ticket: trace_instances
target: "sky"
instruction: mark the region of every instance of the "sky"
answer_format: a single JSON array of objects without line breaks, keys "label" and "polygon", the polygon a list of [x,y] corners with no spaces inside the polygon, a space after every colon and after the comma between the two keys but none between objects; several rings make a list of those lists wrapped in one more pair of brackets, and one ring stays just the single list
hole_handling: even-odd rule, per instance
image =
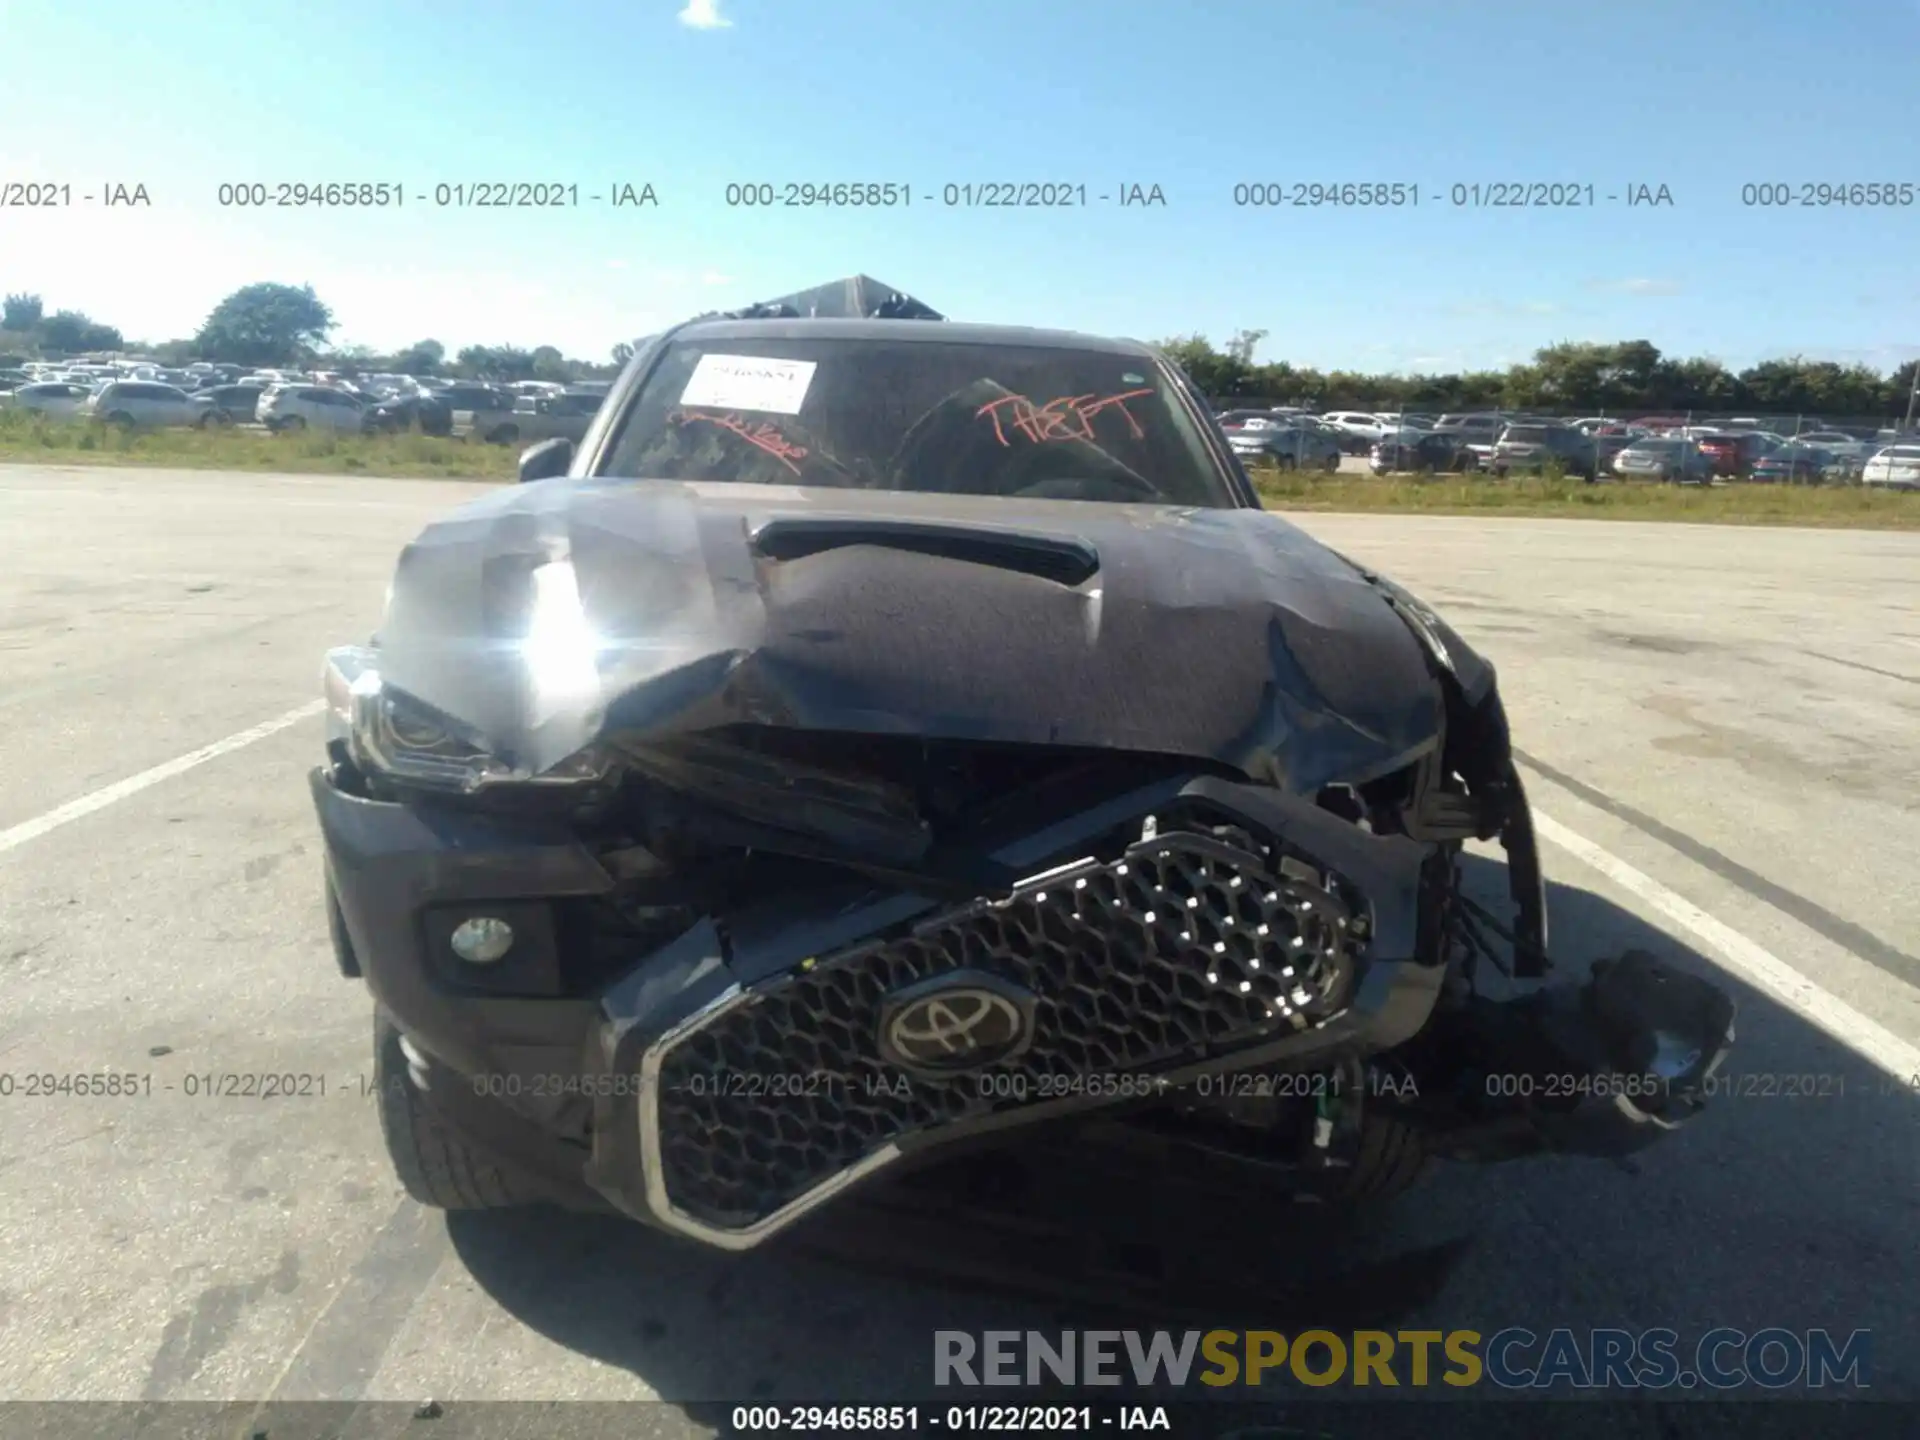
[{"label": "sky", "polygon": [[[584,359],[688,316],[863,272],[916,295],[955,319],[1031,324],[1151,339],[1263,330],[1257,359],[1385,373],[1503,367],[1561,340],[1649,339],[1669,354],[1710,356],[1735,367],[1794,354],[1890,369],[1920,352],[1920,0],[1623,0],[1580,6],[1521,0],[651,0],[381,0],[349,7],[215,0],[171,8],[109,0],[0,0],[0,185],[70,185],[68,205],[0,209],[0,292],[30,292],[152,342],[191,334],[229,291],[258,280],[311,285],[336,316],[335,344],[551,344]],[[364,181],[395,186],[397,209],[249,208],[221,204],[220,186]],[[844,182],[902,185],[909,204],[868,210],[729,205],[728,185]],[[1909,183],[1905,207],[1768,206],[1742,187]],[[1409,186],[1419,203],[1371,207],[1239,205],[1235,197],[1350,182]],[[577,186],[578,204],[538,209],[464,206],[457,187],[501,182]],[[968,205],[967,187],[1048,182],[1087,202],[1057,209]],[[1577,209],[1473,203],[1512,182],[1580,187]],[[145,187],[149,205],[103,206],[112,186]],[[655,205],[611,205],[621,185]]]}]

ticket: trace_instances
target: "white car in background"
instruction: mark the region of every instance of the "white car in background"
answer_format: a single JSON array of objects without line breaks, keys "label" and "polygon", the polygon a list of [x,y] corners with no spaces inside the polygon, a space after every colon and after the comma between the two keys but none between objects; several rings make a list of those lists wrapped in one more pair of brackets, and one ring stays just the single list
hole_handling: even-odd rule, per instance
[{"label": "white car in background", "polygon": [[1399,415],[1368,412],[1336,411],[1318,417],[1320,423],[1336,432],[1344,448],[1354,453],[1364,453],[1379,443],[1412,443],[1427,432],[1427,427],[1412,423],[1404,423]]},{"label": "white car in background", "polygon": [[275,433],[310,429],[361,434],[366,428],[367,407],[359,397],[343,390],[306,384],[271,386],[260,398],[254,417]]},{"label": "white car in background", "polygon": [[1890,446],[1880,450],[1866,461],[1860,472],[1859,480],[1862,485],[1874,485],[1901,490],[1920,490],[1920,444],[1907,443]]},{"label": "white car in background", "polygon": [[37,381],[18,388],[4,399],[7,408],[31,411],[63,418],[73,418],[92,390],[85,384],[63,381]]},{"label": "white car in background", "polygon": [[80,412],[82,416],[126,428],[192,427],[205,422],[209,409],[177,386],[145,381],[114,380],[96,388],[83,403]]}]

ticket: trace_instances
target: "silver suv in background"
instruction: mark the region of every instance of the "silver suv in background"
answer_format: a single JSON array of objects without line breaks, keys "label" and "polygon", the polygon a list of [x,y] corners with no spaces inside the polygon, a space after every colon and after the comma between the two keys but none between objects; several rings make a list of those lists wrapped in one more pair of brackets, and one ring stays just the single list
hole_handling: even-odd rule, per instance
[{"label": "silver suv in background", "polygon": [[1275,415],[1251,417],[1237,423],[1222,423],[1231,449],[1243,464],[1271,462],[1283,470],[1304,469],[1332,473],[1338,471],[1343,453],[1342,437],[1313,417]]},{"label": "silver suv in background", "polygon": [[360,433],[367,428],[367,408],[359,398],[345,391],[321,386],[294,384],[270,387],[260,399],[254,416],[274,433],[311,429]]},{"label": "silver suv in background", "polygon": [[152,381],[110,381],[92,392],[79,408],[83,418],[95,419],[124,428],[192,427],[206,423],[211,411],[211,406],[199,402],[178,386]]},{"label": "silver suv in background", "polygon": [[1568,474],[1578,474],[1591,482],[1600,477],[1599,447],[1594,440],[1567,425],[1548,423],[1518,423],[1507,425],[1491,453],[1490,468],[1497,477],[1515,471],[1540,472],[1555,464]]},{"label": "silver suv in background", "polygon": [[1668,436],[1644,436],[1634,440],[1612,457],[1611,468],[1619,477],[1685,484],[1711,484],[1714,478],[1714,461],[1691,439]]},{"label": "silver suv in background", "polygon": [[69,419],[74,418],[90,394],[90,388],[82,383],[62,381],[37,381],[17,387],[0,401],[5,407]]}]

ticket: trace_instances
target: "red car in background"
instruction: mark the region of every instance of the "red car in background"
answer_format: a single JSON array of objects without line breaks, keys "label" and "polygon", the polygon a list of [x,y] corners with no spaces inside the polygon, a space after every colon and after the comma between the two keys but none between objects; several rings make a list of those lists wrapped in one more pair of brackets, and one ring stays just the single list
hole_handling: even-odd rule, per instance
[{"label": "red car in background", "polygon": [[1712,460],[1714,475],[1722,477],[1749,478],[1757,461],[1773,447],[1772,442],[1755,432],[1728,432],[1700,437],[1697,446]]}]

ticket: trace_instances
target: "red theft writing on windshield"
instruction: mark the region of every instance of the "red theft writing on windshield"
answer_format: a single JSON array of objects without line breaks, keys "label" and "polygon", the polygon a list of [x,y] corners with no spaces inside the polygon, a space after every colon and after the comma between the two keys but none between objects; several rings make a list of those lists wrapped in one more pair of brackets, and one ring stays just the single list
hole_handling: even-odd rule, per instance
[{"label": "red theft writing on windshield", "polygon": [[695,410],[676,410],[668,417],[670,422],[682,426],[697,422],[705,422],[727,430],[768,453],[797,475],[801,472],[797,461],[804,460],[810,452],[806,447],[795,445],[780,434],[770,421],[750,421],[735,413],[718,414]]},{"label": "red theft writing on windshield", "polygon": [[1067,440],[1094,441],[1092,420],[1106,410],[1115,409],[1125,420],[1135,439],[1144,438],[1144,432],[1126,407],[1126,401],[1155,393],[1149,386],[1101,398],[1093,394],[1059,398],[1039,407],[1025,395],[1011,395],[984,405],[975,413],[992,419],[997,440],[1005,447],[1011,444],[1007,429],[1002,426],[1003,416],[1011,427],[1032,442]]}]

